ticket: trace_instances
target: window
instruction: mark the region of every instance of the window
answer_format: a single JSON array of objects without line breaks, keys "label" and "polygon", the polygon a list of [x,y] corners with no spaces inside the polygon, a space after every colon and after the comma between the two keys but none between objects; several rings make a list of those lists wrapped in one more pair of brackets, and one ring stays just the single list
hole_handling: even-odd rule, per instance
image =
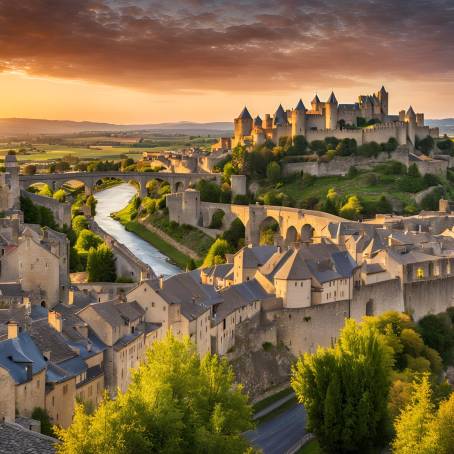
[{"label": "window", "polygon": [[419,279],[424,279],[424,269],[420,267],[418,269],[417,267],[416,273],[416,277]]},{"label": "window", "polygon": [[68,390],[68,386],[66,383],[63,387],[63,394],[66,394]]},{"label": "window", "polygon": [[153,301],[152,303],[152,307],[155,307],[155,303]]}]

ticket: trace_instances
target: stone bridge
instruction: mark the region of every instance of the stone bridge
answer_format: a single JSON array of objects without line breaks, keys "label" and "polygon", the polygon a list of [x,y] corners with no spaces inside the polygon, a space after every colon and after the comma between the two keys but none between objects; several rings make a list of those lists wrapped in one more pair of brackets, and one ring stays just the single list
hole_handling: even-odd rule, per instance
[{"label": "stone bridge", "polygon": [[186,190],[192,185],[201,180],[213,180],[220,184],[222,174],[192,173],[149,172],[131,172],[109,171],[102,172],[72,172],[48,174],[22,175],[18,176],[21,189],[26,189],[31,185],[37,183],[45,183],[54,191],[60,188],[66,183],[73,181],[84,183],[86,194],[91,194],[93,189],[100,180],[107,178],[116,178],[126,182],[133,181],[137,183],[139,187],[139,196],[143,199],[147,194],[146,186],[148,182],[155,179],[169,182],[172,193]]},{"label": "stone bridge", "polygon": [[169,210],[169,217],[171,221],[175,221],[181,224],[187,224],[195,226],[209,227],[215,213],[221,210],[224,214],[222,221],[222,230],[226,230],[235,219],[240,219],[245,227],[245,239],[247,244],[258,245],[260,238],[260,232],[267,226],[274,222],[278,225],[277,233],[287,245],[296,241],[310,241],[312,237],[326,235],[326,230],[329,224],[347,221],[342,218],[325,212],[278,206],[254,205],[240,205],[204,202],[200,202],[200,192],[193,190],[188,190],[181,193],[167,195],[167,206]]}]

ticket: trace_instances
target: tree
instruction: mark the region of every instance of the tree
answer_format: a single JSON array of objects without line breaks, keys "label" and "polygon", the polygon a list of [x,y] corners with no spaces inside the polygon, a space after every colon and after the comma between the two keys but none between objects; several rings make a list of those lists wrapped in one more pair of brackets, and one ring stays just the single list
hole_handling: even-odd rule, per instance
[{"label": "tree", "polygon": [[293,154],[297,155],[301,155],[305,154],[307,149],[308,143],[306,139],[303,135],[298,135],[293,137]]},{"label": "tree", "polygon": [[88,282],[115,282],[117,277],[116,274],[116,269],[115,265],[116,259],[111,249],[105,243],[101,243],[96,249],[93,247],[88,251],[87,264]]},{"label": "tree", "polygon": [[339,211],[339,215],[348,219],[354,220],[358,219],[363,209],[359,199],[357,196],[349,196],[347,203],[344,204]]},{"label": "tree", "polygon": [[247,152],[245,147],[241,146],[236,146],[232,151],[232,161],[231,161],[236,174],[247,174]]},{"label": "tree", "polygon": [[420,383],[415,384],[410,404],[405,409],[396,420],[395,425],[396,436],[392,444],[393,451],[397,454],[420,454],[439,453],[437,435],[434,429],[434,406],[432,402],[432,393],[428,376],[426,374]]},{"label": "tree", "polygon": [[70,165],[68,162],[64,161],[60,161],[55,164],[55,170],[57,173],[61,173],[70,170]]},{"label": "tree", "polygon": [[216,264],[220,264],[225,262],[225,254],[232,252],[231,248],[228,242],[224,239],[218,238],[211,246],[204,260],[202,267],[207,267],[212,266]]},{"label": "tree", "polygon": [[272,161],[267,165],[267,169],[266,172],[267,178],[270,182],[275,183],[278,181],[281,175],[281,169],[278,163],[274,161]]},{"label": "tree", "polygon": [[55,192],[54,191],[53,198],[56,200],[61,203],[64,203],[66,199],[66,192],[62,189],[60,189]]},{"label": "tree", "polygon": [[40,422],[41,433],[45,435],[53,437],[55,436],[50,419],[49,415],[46,409],[39,407],[35,407],[32,412],[31,417],[36,420]]},{"label": "tree", "polygon": [[408,168],[407,175],[414,178],[421,177],[421,175],[417,166],[414,162],[413,164],[412,163]]},{"label": "tree", "polygon": [[102,238],[91,231],[87,229],[82,229],[79,234],[76,242],[75,247],[78,251],[88,251],[92,248],[96,248],[103,242]]},{"label": "tree", "polygon": [[113,454],[140,452],[172,454],[177,453],[244,453],[248,448],[248,442],[241,434],[252,427],[252,410],[240,385],[235,384],[233,371],[227,360],[210,354],[200,360],[195,347],[187,338],[180,342],[170,332],[163,341],[155,342],[147,352],[146,359],[134,373],[133,380],[126,393],[119,393],[115,400],[105,399],[92,416],[86,414],[82,405],[77,405],[73,422],[68,429],[57,429],[63,444],[56,447],[60,454],[94,454],[100,452],[109,452]]},{"label": "tree", "polygon": [[87,229],[88,229],[88,222],[87,218],[83,215],[76,215],[72,220],[72,228],[76,235],[78,237],[82,230]]},{"label": "tree", "polygon": [[86,204],[90,211],[91,216],[94,216],[96,213],[96,206],[97,202],[93,195],[89,195],[86,201]]},{"label": "tree", "polygon": [[435,143],[433,138],[429,136],[427,136],[423,139],[418,141],[417,143],[417,147],[420,151],[426,155],[427,155],[432,151],[434,147],[434,143]]},{"label": "tree", "polygon": [[324,452],[331,453],[363,452],[384,442],[387,417],[387,400],[390,384],[392,361],[392,352],[377,329],[365,323],[358,323],[353,320],[347,320],[336,345],[331,348],[319,348],[315,354],[306,353],[292,369],[291,383],[299,402],[304,404],[308,415],[308,429],[316,435]]},{"label": "tree", "polygon": [[325,154],[327,150],[327,147],[325,142],[321,140],[315,140],[311,142],[310,145],[311,150],[319,156],[321,156]]},{"label": "tree", "polygon": [[241,247],[244,245],[245,235],[245,227],[243,223],[240,219],[236,218],[231,224],[228,230],[223,233],[222,238],[228,242],[233,251],[237,251]]},{"label": "tree", "polygon": [[454,326],[448,314],[429,314],[421,319],[418,323],[418,328],[426,345],[438,352],[446,364],[449,364],[454,358]]},{"label": "tree", "polygon": [[53,194],[51,189],[50,188],[47,184],[43,184],[39,190],[38,193],[38,195],[49,197],[52,197]]},{"label": "tree", "polygon": [[357,149],[357,143],[355,139],[351,139],[345,138],[340,141],[336,147],[336,149],[337,153],[341,156],[348,156],[356,153]]},{"label": "tree", "polygon": [[392,207],[390,203],[387,198],[383,195],[382,195],[376,205],[376,209],[378,213],[383,213],[381,214],[387,213],[391,213],[392,211]]}]

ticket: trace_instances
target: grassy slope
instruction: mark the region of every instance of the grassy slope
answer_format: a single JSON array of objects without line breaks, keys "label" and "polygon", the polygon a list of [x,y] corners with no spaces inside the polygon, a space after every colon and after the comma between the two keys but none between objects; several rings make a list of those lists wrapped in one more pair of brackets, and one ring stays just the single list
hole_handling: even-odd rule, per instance
[{"label": "grassy slope", "polygon": [[[330,188],[334,188],[337,192],[339,196],[357,195],[366,201],[378,201],[383,194],[390,200],[397,200],[406,205],[412,201],[414,194],[399,190],[397,183],[398,176],[382,176],[373,171],[361,171],[356,177],[352,178],[336,176],[322,177],[316,179],[314,183],[307,185],[304,184],[301,177],[297,176],[288,179],[284,186],[277,190],[285,193],[289,196],[296,202],[296,207],[302,201],[310,197],[316,197],[321,200],[325,200],[326,194]],[[367,183],[367,177],[372,174],[379,175],[379,180],[377,184],[372,185]],[[260,194],[274,188],[273,185],[265,185],[260,188]]]},{"label": "grassy slope", "polygon": [[195,252],[201,257],[205,257],[210,247],[214,240],[210,237],[198,229],[190,226],[169,224],[168,215],[163,215],[157,212],[147,218],[147,222],[163,231],[177,241]]},{"label": "grassy slope", "polygon": [[131,221],[124,224],[126,229],[136,234],[143,239],[148,242],[166,256],[180,268],[185,269],[187,264],[189,260],[189,257],[182,253],[166,242],[153,232],[152,232],[147,229],[142,225],[135,221]]},{"label": "grassy slope", "polygon": [[322,454],[322,452],[318,443],[316,440],[312,440],[300,449],[297,453],[298,454]]}]

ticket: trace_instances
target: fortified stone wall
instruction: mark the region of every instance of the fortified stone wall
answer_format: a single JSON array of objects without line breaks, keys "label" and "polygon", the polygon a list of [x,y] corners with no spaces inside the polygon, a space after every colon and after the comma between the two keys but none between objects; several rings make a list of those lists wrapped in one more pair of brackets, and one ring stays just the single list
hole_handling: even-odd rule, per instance
[{"label": "fortified stone wall", "polygon": [[360,321],[364,315],[377,315],[390,310],[400,311],[404,311],[404,300],[400,280],[398,278],[363,286],[354,289],[351,307],[351,317],[358,321]]},{"label": "fortified stone wall", "polygon": [[363,137],[362,130],[358,129],[359,130],[338,129],[332,130],[328,129],[324,129],[323,125],[323,129],[313,130],[307,130],[306,135],[306,139],[310,142],[314,140],[323,140],[327,137],[335,137],[340,140],[346,138],[352,138],[356,140],[359,146],[363,143]]},{"label": "fortified stone wall", "polygon": [[348,317],[350,304],[348,300],[332,303],[324,304],[298,309],[270,309],[263,314],[265,322],[275,322],[277,331],[277,341],[282,343],[289,348],[291,352],[295,355],[306,352],[315,352],[318,346],[328,347],[336,340],[340,330],[344,326],[345,320]]},{"label": "fortified stone wall", "polygon": [[409,283],[404,285],[405,311],[411,314],[416,321],[428,314],[432,313],[434,314],[443,312],[449,307],[454,306],[454,277],[447,277],[438,279]]},{"label": "fortified stone wall", "polygon": [[39,205],[47,208],[51,210],[53,214],[55,219],[60,227],[67,226],[71,225],[71,203],[61,203],[51,197],[43,196],[37,194],[31,193],[21,189],[21,197],[28,197],[35,205]]}]

